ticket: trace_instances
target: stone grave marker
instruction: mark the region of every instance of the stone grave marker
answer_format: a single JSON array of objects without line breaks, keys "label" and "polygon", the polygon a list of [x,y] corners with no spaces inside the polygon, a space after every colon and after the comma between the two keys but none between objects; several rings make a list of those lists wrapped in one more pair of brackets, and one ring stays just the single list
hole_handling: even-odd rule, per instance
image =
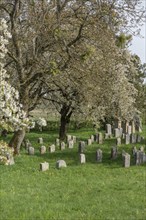
[{"label": "stone grave marker", "polygon": [[137,151],[135,154],[135,165],[141,165],[144,161],[145,153],[142,151]]},{"label": "stone grave marker", "polygon": [[70,148],[70,149],[74,147],[74,141],[73,140],[69,140],[68,143],[68,148]]},{"label": "stone grave marker", "polygon": [[123,162],[123,166],[126,167],[130,167],[130,154],[126,153],[124,153],[123,155],[122,153]]},{"label": "stone grave marker", "polygon": [[117,146],[121,145],[121,138],[119,136],[116,140],[116,144]]},{"label": "stone grave marker", "polygon": [[79,156],[80,162],[82,164],[86,163],[86,159],[85,154],[81,153]]},{"label": "stone grave marker", "polygon": [[102,162],[102,150],[100,149],[99,148],[96,152],[96,161],[98,162]]},{"label": "stone grave marker", "polygon": [[72,140],[72,136],[71,135],[67,135],[66,138],[67,142],[71,140]]},{"label": "stone grave marker", "polygon": [[45,154],[46,152],[46,147],[45,146],[41,146],[39,150],[40,150],[40,154]]},{"label": "stone grave marker", "polygon": [[130,143],[130,136],[131,135],[127,134],[125,136],[125,143],[126,145]]},{"label": "stone grave marker", "polygon": [[111,150],[111,159],[116,159],[118,155],[118,148],[116,147],[112,147]]},{"label": "stone grave marker", "polygon": [[49,163],[45,162],[44,163],[40,163],[40,171],[45,171],[49,169]]},{"label": "stone grave marker", "polygon": [[43,138],[39,137],[41,138],[38,138],[38,142],[39,144],[43,144]]},{"label": "stone grave marker", "polygon": [[60,145],[60,150],[64,150],[66,145],[65,146],[65,142],[61,142]]},{"label": "stone grave marker", "polygon": [[87,140],[87,144],[88,146],[92,145],[92,140],[90,139]]},{"label": "stone grave marker", "polygon": [[98,144],[103,144],[103,138],[102,133],[99,133],[98,136]]},{"label": "stone grave marker", "polygon": [[55,145],[53,143],[51,146],[50,145],[48,149],[50,153],[55,152]]},{"label": "stone grave marker", "polygon": [[134,133],[133,132],[130,136],[130,142],[133,144],[137,143],[136,142],[136,134]]},{"label": "stone grave marker", "polygon": [[127,134],[129,134],[129,136],[132,132],[132,127],[129,125],[127,128]]},{"label": "stone grave marker", "polygon": [[119,128],[115,128],[114,131],[114,135],[116,138],[120,137],[120,133]]},{"label": "stone grave marker", "polygon": [[34,155],[34,147],[29,147],[28,150],[28,154],[30,155]]},{"label": "stone grave marker", "polygon": [[94,135],[91,135],[90,138],[92,140],[92,144],[94,141]]},{"label": "stone grave marker", "polygon": [[58,160],[56,163],[56,168],[58,169],[67,167],[66,162],[63,160]]},{"label": "stone grave marker", "polygon": [[144,147],[142,146],[138,149],[142,152],[144,152]]},{"label": "stone grave marker", "polygon": [[77,140],[76,136],[72,136],[72,141],[73,139],[74,145],[77,141]]},{"label": "stone grave marker", "polygon": [[111,124],[106,124],[106,133],[109,135],[113,134],[112,133],[112,129]]},{"label": "stone grave marker", "polygon": [[78,150],[79,153],[83,153],[85,149],[85,142],[83,141],[79,141]]},{"label": "stone grave marker", "polygon": [[56,138],[55,143],[58,148],[60,145],[60,139],[58,138]]}]

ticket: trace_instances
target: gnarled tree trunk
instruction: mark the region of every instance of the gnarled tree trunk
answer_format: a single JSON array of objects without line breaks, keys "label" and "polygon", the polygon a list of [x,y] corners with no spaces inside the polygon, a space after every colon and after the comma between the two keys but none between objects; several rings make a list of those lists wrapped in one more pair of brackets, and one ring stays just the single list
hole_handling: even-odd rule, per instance
[{"label": "gnarled tree trunk", "polygon": [[15,132],[11,140],[10,141],[9,146],[14,148],[14,154],[19,154],[20,152],[20,147],[25,136],[25,130],[19,130]]}]

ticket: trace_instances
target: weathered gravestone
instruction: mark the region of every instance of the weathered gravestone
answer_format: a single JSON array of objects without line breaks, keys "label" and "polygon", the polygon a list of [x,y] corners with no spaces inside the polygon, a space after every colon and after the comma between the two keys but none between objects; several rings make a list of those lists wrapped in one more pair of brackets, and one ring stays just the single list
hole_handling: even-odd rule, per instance
[{"label": "weathered gravestone", "polygon": [[102,133],[99,133],[98,136],[98,144],[103,144],[103,138]]},{"label": "weathered gravestone", "polygon": [[117,146],[121,145],[121,138],[119,136],[116,140],[116,144]]},{"label": "weathered gravestone", "polygon": [[72,136],[72,141],[73,139],[74,145],[77,141],[77,140],[76,136]]},{"label": "weathered gravestone", "polygon": [[68,148],[73,148],[74,146],[74,141],[73,140],[69,140],[68,143]]},{"label": "weathered gravestone", "polygon": [[66,138],[68,144],[68,141],[72,140],[72,136],[71,135],[67,135]]},{"label": "weathered gravestone", "polygon": [[110,134],[111,136],[112,132],[111,124],[106,124],[106,132],[109,136]]},{"label": "weathered gravestone", "polygon": [[130,135],[132,132],[132,127],[129,125],[127,128],[127,133]]},{"label": "weathered gravestone", "polygon": [[140,143],[141,141],[141,137],[138,133],[137,135],[137,143]]},{"label": "weathered gravestone", "polygon": [[50,145],[48,149],[50,153],[55,152],[55,145],[53,143],[51,146]]},{"label": "weathered gravestone", "polygon": [[92,144],[94,141],[94,135],[91,135],[90,138],[92,140]]},{"label": "weathered gravestone", "polygon": [[85,149],[85,142],[83,141],[79,141],[78,150],[79,153],[83,153]]},{"label": "weathered gravestone", "polygon": [[135,132],[135,122],[133,120],[131,123],[131,129],[133,135]]},{"label": "weathered gravestone", "polygon": [[123,162],[123,166],[126,167],[130,167],[130,154],[126,153],[123,153],[122,156]]},{"label": "weathered gravestone", "polygon": [[56,168],[58,168],[58,169],[67,167],[66,162],[63,160],[58,160],[56,163]]},{"label": "weathered gravestone", "polygon": [[84,155],[83,153],[79,155],[80,162],[81,164],[86,163],[86,159],[85,154]]},{"label": "weathered gravestone", "polygon": [[104,136],[105,139],[107,139],[111,137],[112,136],[107,133],[105,133]]},{"label": "weathered gravestone", "polygon": [[64,150],[66,145],[65,146],[65,142],[61,142],[60,145],[60,150]]},{"label": "weathered gravestone", "polygon": [[40,163],[40,171],[45,171],[49,169],[49,163],[45,162],[44,163]]},{"label": "weathered gravestone", "polygon": [[144,152],[144,147],[142,146],[138,149],[142,152]]},{"label": "weathered gravestone", "polygon": [[115,128],[114,131],[114,135],[116,138],[120,137],[120,132],[119,128]]},{"label": "weathered gravestone", "polygon": [[116,147],[112,147],[111,152],[111,159],[116,159],[118,155],[118,148]]},{"label": "weathered gravestone", "polygon": [[141,165],[144,161],[143,162],[144,158],[145,153],[141,151],[137,151],[135,154],[135,165]]},{"label": "weathered gravestone", "polygon": [[122,139],[125,139],[125,134],[123,132],[122,137]]},{"label": "weathered gravestone", "polygon": [[88,146],[92,145],[92,140],[90,139],[87,140],[87,144]]},{"label": "weathered gravestone", "polygon": [[38,142],[39,144],[43,144],[43,138],[39,137],[41,138],[38,138]]},{"label": "weathered gravestone", "polygon": [[29,147],[28,150],[28,154],[30,155],[34,155],[34,147]]},{"label": "weathered gravestone", "polygon": [[126,145],[130,143],[130,136],[131,135],[127,134],[125,136],[125,143]]},{"label": "weathered gravestone", "polygon": [[136,143],[136,140],[137,138],[135,133],[132,133],[130,136],[130,141],[132,144]]},{"label": "weathered gravestone", "polygon": [[55,143],[58,148],[60,145],[60,139],[58,138],[56,138]]},{"label": "weathered gravestone", "polygon": [[99,137],[98,133],[94,135],[94,141],[97,142],[98,142],[98,137]]},{"label": "weathered gravestone", "polygon": [[100,149],[99,148],[96,152],[96,161],[98,162],[102,162],[102,150]]},{"label": "weathered gravestone", "polygon": [[46,147],[45,146],[41,146],[39,150],[40,150],[40,154],[45,154],[46,152]]}]

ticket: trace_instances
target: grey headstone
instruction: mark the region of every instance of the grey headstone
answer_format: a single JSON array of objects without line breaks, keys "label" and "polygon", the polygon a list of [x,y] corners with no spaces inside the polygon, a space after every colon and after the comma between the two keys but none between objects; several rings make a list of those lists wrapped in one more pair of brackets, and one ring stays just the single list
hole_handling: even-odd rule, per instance
[{"label": "grey headstone", "polygon": [[45,146],[41,146],[40,149],[40,154],[45,154],[46,152],[46,147]]},{"label": "grey headstone", "polygon": [[131,123],[131,129],[133,135],[135,132],[135,122],[133,120]]},{"label": "grey headstone", "polygon": [[55,145],[53,143],[50,147],[49,145],[49,149],[48,149],[50,153],[55,152]]},{"label": "grey headstone", "polygon": [[112,147],[111,152],[111,159],[116,159],[118,155],[118,151],[117,147]]},{"label": "grey headstone", "polygon": [[132,153],[135,158],[135,155],[137,151],[137,149],[135,145],[132,150]]},{"label": "grey headstone", "polygon": [[106,124],[106,133],[110,135],[112,134],[111,124]]},{"label": "grey headstone", "polygon": [[77,141],[77,140],[76,136],[72,136],[72,141],[73,139],[74,145]]},{"label": "grey headstone", "polygon": [[72,136],[71,135],[67,135],[66,138],[67,142],[71,140],[72,140]]},{"label": "grey headstone", "polygon": [[137,151],[135,154],[135,164],[137,165],[141,165],[144,161],[143,162],[145,153],[141,151]]},{"label": "grey headstone", "polygon": [[97,142],[98,142],[98,137],[99,137],[98,133],[94,135],[94,141]]},{"label": "grey headstone", "polygon": [[56,163],[56,168],[60,169],[61,168],[67,167],[66,162],[63,160],[58,160]]},{"label": "grey headstone", "polygon": [[80,154],[79,156],[80,162],[81,164],[86,163],[86,159],[85,154]]},{"label": "grey headstone", "polygon": [[132,132],[132,127],[129,125],[127,128],[127,133],[130,135]]},{"label": "grey headstone", "polygon": [[130,136],[130,141],[132,144],[136,143],[136,134],[134,133],[133,132]]},{"label": "grey headstone", "polygon": [[126,167],[130,167],[130,154],[126,153],[124,154],[123,155],[123,166]]},{"label": "grey headstone", "polygon": [[99,148],[96,152],[96,161],[98,162],[102,162],[102,150],[100,149]]},{"label": "grey headstone", "polygon": [[34,147],[29,147],[28,150],[28,154],[30,155],[34,155]]},{"label": "grey headstone", "polygon": [[140,143],[141,141],[141,137],[138,133],[137,135],[137,143]]},{"label": "grey headstone", "polygon": [[40,163],[40,171],[45,171],[49,169],[49,163],[45,162],[44,163]]},{"label": "grey headstone", "polygon": [[43,144],[43,138],[39,137],[41,138],[38,138],[38,142],[39,144]]},{"label": "grey headstone", "polygon": [[78,147],[78,151],[79,153],[83,153],[85,149],[85,142],[84,141],[80,141]]},{"label": "grey headstone", "polygon": [[119,128],[115,128],[114,131],[114,135],[116,138],[120,137],[120,133]]},{"label": "grey headstone", "polygon": [[131,135],[127,134],[125,136],[125,143],[126,145],[130,143],[130,136]]},{"label": "grey headstone", "polygon": [[74,141],[73,140],[69,140],[68,143],[68,148],[73,148],[74,146]]},{"label": "grey headstone", "polygon": [[65,142],[61,142],[60,145],[60,150],[64,150],[66,145],[65,146]]},{"label": "grey headstone", "polygon": [[91,135],[90,138],[92,140],[92,144],[94,141],[94,135]]},{"label": "grey headstone", "polygon": [[142,146],[138,149],[142,152],[144,152],[144,147]]},{"label": "grey headstone", "polygon": [[87,144],[88,146],[92,145],[92,140],[90,139],[87,140]]},{"label": "grey headstone", "polygon": [[103,138],[102,133],[99,133],[98,136],[98,144],[103,144]]},{"label": "grey headstone", "polygon": [[104,138],[107,139],[109,139],[111,135],[110,135],[107,133],[106,132]]},{"label": "grey headstone", "polygon": [[55,143],[58,148],[60,145],[60,139],[58,138],[56,138]]},{"label": "grey headstone", "polygon": [[125,139],[125,133],[122,134],[122,139]]}]

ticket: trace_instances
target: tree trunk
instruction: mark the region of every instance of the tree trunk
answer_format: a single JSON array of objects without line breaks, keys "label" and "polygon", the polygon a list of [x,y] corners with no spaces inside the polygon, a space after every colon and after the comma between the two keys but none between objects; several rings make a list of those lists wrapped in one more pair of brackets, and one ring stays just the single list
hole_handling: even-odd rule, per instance
[{"label": "tree trunk", "polygon": [[61,115],[61,121],[60,119],[61,124],[60,122],[60,127],[59,136],[60,140],[65,140],[66,136],[68,121],[65,119],[67,118]]},{"label": "tree trunk", "polygon": [[14,153],[15,155],[20,153],[20,147],[25,136],[25,130],[19,130],[15,132],[11,140],[10,141],[9,146],[14,148]]}]

